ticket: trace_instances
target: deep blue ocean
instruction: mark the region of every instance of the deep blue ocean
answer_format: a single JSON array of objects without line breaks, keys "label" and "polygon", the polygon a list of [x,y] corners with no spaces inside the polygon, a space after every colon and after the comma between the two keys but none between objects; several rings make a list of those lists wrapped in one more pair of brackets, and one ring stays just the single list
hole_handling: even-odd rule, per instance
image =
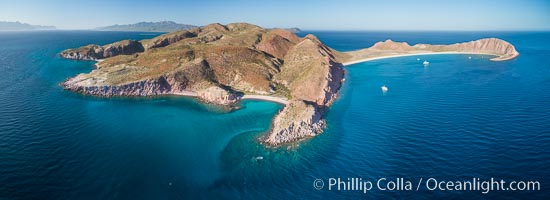
[{"label": "deep blue ocean", "polygon": [[[191,98],[170,96],[150,98],[97,98],[64,91],[58,84],[67,78],[93,70],[93,62],[65,60],[57,54],[62,50],[92,43],[104,44],[124,39],[142,39],[156,36],[142,33],[74,31],[0,33],[0,159],[0,199],[185,199],[238,198],[253,199],[380,198],[423,199],[431,198],[474,199],[542,199],[550,197],[550,57],[550,32],[312,32],[333,49],[344,51],[364,48],[383,40],[405,41],[410,44],[423,43],[447,44],[489,37],[497,37],[513,43],[521,54],[516,60],[502,62],[489,61],[490,56],[474,55],[444,55],[416,56],[386,59],[346,66],[346,81],[337,100],[327,113],[328,128],[322,135],[299,143],[277,148],[265,148],[257,139],[269,130],[271,119],[283,107],[275,103],[249,100],[240,103],[242,108],[228,113],[216,107],[202,104]],[[423,186],[416,192],[416,183],[431,178],[443,181],[466,181],[476,177],[485,180],[493,178],[509,181],[539,181],[541,191],[489,191],[486,195],[479,191],[432,191]],[[413,182],[413,191],[373,189],[366,192],[328,190],[329,178],[360,178],[374,182],[382,178],[395,181],[400,177]],[[324,181],[323,189],[318,190],[312,186],[317,178]],[[384,94],[379,88],[385,84],[390,90]],[[421,64],[427,59],[431,64],[425,67]]]}]

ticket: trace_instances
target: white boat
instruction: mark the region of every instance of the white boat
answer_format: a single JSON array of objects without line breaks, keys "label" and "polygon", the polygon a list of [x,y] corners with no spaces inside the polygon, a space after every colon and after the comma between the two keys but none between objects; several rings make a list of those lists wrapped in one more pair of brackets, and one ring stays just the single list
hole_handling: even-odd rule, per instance
[{"label": "white boat", "polygon": [[417,58],[417,61],[421,60],[419,59],[421,58]]},{"label": "white boat", "polygon": [[424,61],[423,64],[425,66],[429,65],[429,62],[428,61]]},{"label": "white boat", "polygon": [[389,90],[388,89],[384,84],[381,88],[382,92],[385,93]]}]

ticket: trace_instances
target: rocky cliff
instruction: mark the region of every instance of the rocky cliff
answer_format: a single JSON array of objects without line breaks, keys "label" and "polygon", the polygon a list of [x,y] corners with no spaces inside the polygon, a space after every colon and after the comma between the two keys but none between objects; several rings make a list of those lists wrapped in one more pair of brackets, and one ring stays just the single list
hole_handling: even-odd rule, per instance
[{"label": "rocky cliff", "polygon": [[241,23],[225,25],[215,24],[193,29],[165,34],[151,39],[139,41],[127,40],[101,46],[94,44],[61,52],[62,56],[69,59],[88,60],[105,59],[96,64],[97,68],[88,73],[78,75],[67,80],[61,84],[65,89],[84,94],[102,96],[146,96],[171,94],[195,96],[208,103],[228,105],[237,102],[244,94],[285,99],[279,102],[288,102],[282,110],[275,116],[271,130],[261,139],[265,144],[274,146],[314,136],[321,133],[326,126],[324,117],[327,109],[336,99],[345,74],[342,63],[380,56],[436,52],[462,52],[490,54],[498,56],[495,60],[503,60],[515,58],[518,54],[513,45],[498,39],[492,38],[450,45],[437,45],[419,44],[412,46],[406,43],[399,43],[389,40],[377,43],[370,48],[349,52],[338,52],[325,45],[312,34],[301,38],[289,31],[281,29],[268,30],[251,24]]},{"label": "rocky cliff", "polygon": [[72,49],[68,49],[60,53],[61,56],[68,59],[81,60],[95,60],[95,61],[120,55],[130,55],[148,50],[167,46],[187,38],[196,37],[197,32],[201,29],[193,28],[195,29],[178,31],[166,34],[154,38],[139,41],[131,40],[125,40],[101,46],[100,45],[92,44],[77,48]]},{"label": "rocky cliff", "polygon": [[273,127],[270,133],[266,135],[263,141],[268,145],[273,146],[315,136],[321,133],[326,126],[326,123],[324,119],[323,107],[303,100],[293,100],[279,112],[275,117],[273,121]]},{"label": "rocky cliff", "polygon": [[113,57],[119,55],[129,55],[144,51],[144,48],[140,42],[133,40],[125,40],[102,46],[92,44],[82,47],[74,49],[69,49],[64,51],[59,54],[65,58],[79,60],[98,60],[106,58]]},{"label": "rocky cliff", "polygon": [[265,142],[270,145],[277,145],[283,143],[290,142],[317,135],[322,132],[325,126],[324,115],[325,110],[336,98],[344,77],[344,71],[334,54],[333,50],[326,46],[313,35],[307,35],[303,40],[292,48],[284,58],[285,62],[282,67],[281,73],[277,75],[275,79],[290,89],[292,98],[288,105],[277,115],[273,121],[273,128],[270,134],[266,137]]}]

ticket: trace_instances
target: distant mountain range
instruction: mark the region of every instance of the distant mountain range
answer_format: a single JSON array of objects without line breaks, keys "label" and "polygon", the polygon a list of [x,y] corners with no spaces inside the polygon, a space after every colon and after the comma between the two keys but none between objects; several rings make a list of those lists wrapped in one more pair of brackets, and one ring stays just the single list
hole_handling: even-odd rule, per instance
[{"label": "distant mountain range", "polygon": [[291,27],[293,28],[285,28],[285,29],[294,33],[298,33],[301,32],[301,29],[296,27]]},{"label": "distant mountain range", "polygon": [[107,31],[124,31],[145,32],[172,32],[180,30],[186,30],[191,29],[197,27],[197,26],[185,24],[181,24],[171,21],[162,21],[160,22],[141,22],[133,24],[119,25],[115,25],[95,28],[94,30]]},{"label": "distant mountain range", "polygon": [[55,30],[56,28],[55,26],[51,26],[33,25],[25,23],[17,22],[19,21],[14,22],[0,21],[0,31],[21,31],[40,30]]}]

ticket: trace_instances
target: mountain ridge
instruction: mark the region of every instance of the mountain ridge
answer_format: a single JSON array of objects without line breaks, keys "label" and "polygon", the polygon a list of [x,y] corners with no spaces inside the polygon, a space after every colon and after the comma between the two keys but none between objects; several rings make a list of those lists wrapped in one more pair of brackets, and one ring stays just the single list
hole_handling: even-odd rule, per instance
[{"label": "mountain ridge", "polygon": [[160,21],[158,22],[140,22],[132,24],[124,24],[120,25],[118,24],[102,27],[97,27],[92,30],[105,31],[121,31],[144,32],[172,32],[182,30],[189,30],[198,26],[186,24],[180,24],[173,21]]}]

